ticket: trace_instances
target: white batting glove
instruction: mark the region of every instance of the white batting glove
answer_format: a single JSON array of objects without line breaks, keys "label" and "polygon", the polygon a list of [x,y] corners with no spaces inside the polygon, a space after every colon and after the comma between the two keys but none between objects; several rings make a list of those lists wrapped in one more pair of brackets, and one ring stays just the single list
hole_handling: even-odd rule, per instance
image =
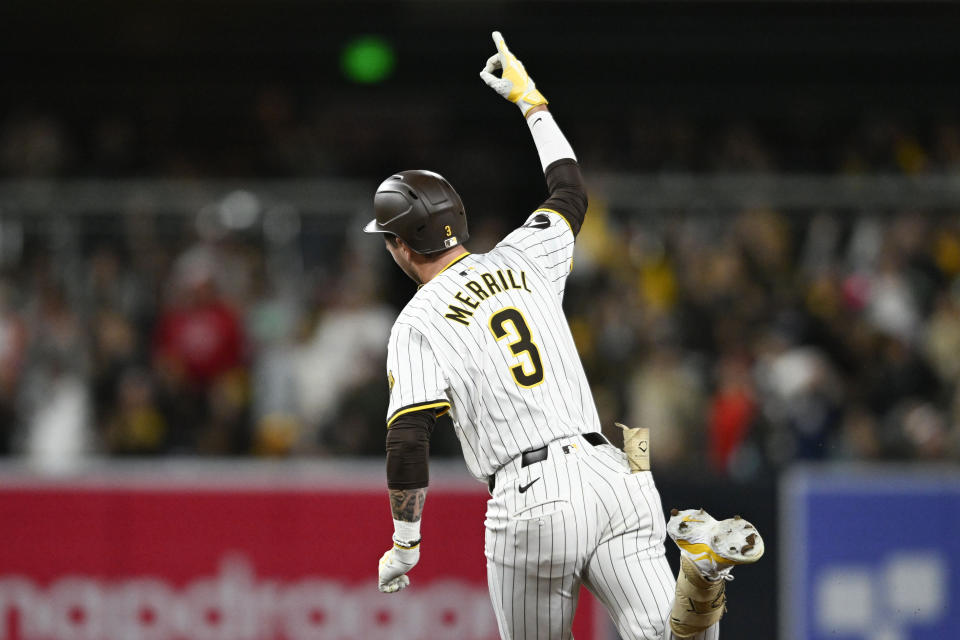
[{"label": "white batting glove", "polygon": [[[537,90],[534,82],[527,73],[522,63],[508,48],[500,32],[495,31],[491,34],[499,52],[489,58],[484,69],[480,72],[480,76],[486,84],[503,97],[519,106],[524,116],[532,107],[548,103],[547,99]],[[492,73],[502,68],[502,77],[497,77]]]},{"label": "white batting glove", "polygon": [[410,583],[409,577],[405,574],[411,570],[417,563],[419,559],[419,542],[411,547],[405,547],[394,542],[393,547],[382,556],[379,562],[379,568],[378,589],[384,593],[394,593],[407,587]]}]

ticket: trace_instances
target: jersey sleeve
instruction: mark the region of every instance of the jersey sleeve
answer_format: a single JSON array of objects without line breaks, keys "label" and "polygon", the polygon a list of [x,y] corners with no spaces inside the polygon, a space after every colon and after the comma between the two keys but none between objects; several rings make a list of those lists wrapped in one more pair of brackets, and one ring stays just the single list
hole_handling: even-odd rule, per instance
[{"label": "jersey sleeve", "polygon": [[512,247],[524,253],[546,273],[547,279],[551,281],[558,294],[562,295],[567,277],[572,269],[575,235],[567,219],[556,211],[548,208],[539,208],[533,212],[523,225],[512,232],[496,246],[507,246]]},{"label": "jersey sleeve", "polygon": [[439,417],[450,410],[447,379],[439,364],[427,339],[413,326],[399,323],[394,325],[388,344],[387,375],[390,392],[387,420],[388,429],[398,417],[411,412],[423,410],[434,410]]}]

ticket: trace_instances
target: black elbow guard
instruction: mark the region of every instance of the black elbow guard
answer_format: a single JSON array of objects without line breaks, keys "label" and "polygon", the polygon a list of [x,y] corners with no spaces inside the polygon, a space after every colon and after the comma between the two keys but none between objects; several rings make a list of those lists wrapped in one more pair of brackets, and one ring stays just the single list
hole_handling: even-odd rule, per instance
[{"label": "black elbow guard", "polygon": [[387,431],[386,444],[387,455],[386,460],[387,480],[388,488],[397,490],[421,488],[429,485],[429,442],[436,419],[435,412],[428,410],[424,410],[402,415],[395,420]]},{"label": "black elbow guard", "polygon": [[578,234],[584,220],[588,204],[587,194],[578,163],[572,159],[562,159],[549,164],[545,171],[545,175],[550,195],[540,208],[552,209],[561,215],[569,222],[574,235]]}]

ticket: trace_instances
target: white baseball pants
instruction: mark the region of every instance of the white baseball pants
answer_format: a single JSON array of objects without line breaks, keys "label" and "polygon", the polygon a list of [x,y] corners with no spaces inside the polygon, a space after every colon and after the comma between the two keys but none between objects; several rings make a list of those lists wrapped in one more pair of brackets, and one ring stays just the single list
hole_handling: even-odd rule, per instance
[{"label": "white baseball pants", "polygon": [[[663,553],[666,525],[659,495],[650,472],[631,473],[624,453],[611,445],[593,446],[579,435],[550,442],[547,459],[522,468],[519,457],[498,471],[486,515],[485,549],[489,590],[501,637],[505,640],[566,640],[572,638],[571,627],[581,584],[585,585],[608,610],[623,640],[673,640],[668,622],[676,581]],[[694,640],[718,640],[719,625],[714,625]]]}]

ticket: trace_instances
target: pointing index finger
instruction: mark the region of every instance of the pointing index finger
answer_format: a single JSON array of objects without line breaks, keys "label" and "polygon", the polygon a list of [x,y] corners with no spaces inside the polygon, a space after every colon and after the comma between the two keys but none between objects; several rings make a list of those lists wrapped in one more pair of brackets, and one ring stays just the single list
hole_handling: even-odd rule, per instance
[{"label": "pointing index finger", "polygon": [[509,50],[507,46],[503,37],[499,31],[492,32],[492,37],[497,47],[499,52],[503,54],[508,54]]}]

